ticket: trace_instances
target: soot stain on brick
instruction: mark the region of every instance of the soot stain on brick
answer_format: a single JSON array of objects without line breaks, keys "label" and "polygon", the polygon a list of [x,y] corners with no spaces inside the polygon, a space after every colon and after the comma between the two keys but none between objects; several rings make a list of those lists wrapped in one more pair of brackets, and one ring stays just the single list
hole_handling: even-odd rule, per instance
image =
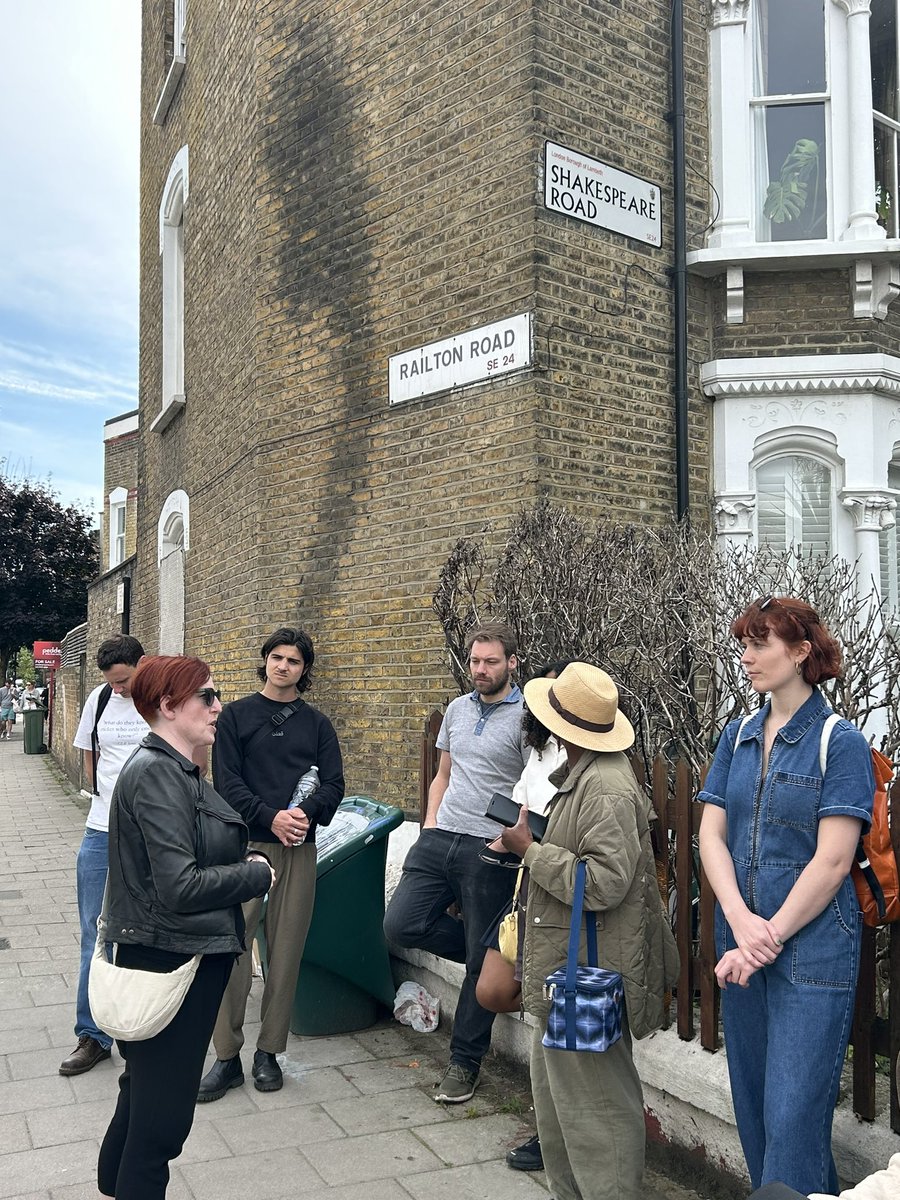
[{"label": "soot stain on brick", "polygon": [[[371,261],[365,238],[366,202],[371,190],[364,167],[365,127],[361,124],[364,95],[364,71],[354,83],[347,62],[356,61],[365,66],[362,55],[345,53],[341,28],[329,28],[327,17],[301,24],[289,17],[272,32],[283,44],[278,62],[292,61],[291,69],[274,74],[264,103],[279,119],[267,127],[265,157],[273,194],[284,197],[280,223],[287,236],[277,269],[279,300],[285,302],[299,339],[309,336],[311,327],[329,350],[327,375],[319,371],[312,400],[321,401],[320,378],[327,388],[328,421],[337,434],[330,454],[320,453],[312,442],[304,451],[316,455],[314,490],[322,497],[315,545],[297,566],[303,582],[302,592],[316,608],[329,594],[337,576],[339,560],[347,551],[355,515],[352,493],[367,471],[364,432],[355,443],[351,422],[363,406],[371,307],[368,279]],[[308,392],[297,399],[306,406]]]}]

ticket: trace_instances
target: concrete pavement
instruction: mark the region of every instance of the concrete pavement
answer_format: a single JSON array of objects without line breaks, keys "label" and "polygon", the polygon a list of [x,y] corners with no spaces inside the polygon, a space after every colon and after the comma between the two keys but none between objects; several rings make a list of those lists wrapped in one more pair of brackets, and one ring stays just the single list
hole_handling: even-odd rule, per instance
[{"label": "concrete pavement", "polygon": [[[247,1085],[213,1104],[199,1106],[190,1140],[172,1169],[169,1200],[265,1200],[300,1195],[311,1200],[548,1200],[543,1175],[511,1172],[502,1161],[507,1150],[534,1131],[525,1081],[488,1062],[483,1085],[469,1105],[436,1106],[426,1094],[447,1059],[445,1034],[419,1035],[389,1020],[369,1030],[332,1038],[291,1038],[282,1062],[286,1080],[282,1092],[263,1094]],[[21,724],[10,742],[0,742],[0,1200],[96,1200],[95,1169],[99,1144],[113,1109],[121,1060],[116,1056],[82,1076],[60,1077],[58,1064],[74,1047],[73,1022],[79,951],[74,862],[83,826],[83,803],[65,784],[49,756],[23,755]],[[697,1195],[648,1172],[646,1200],[697,1200]],[[255,982],[248,1015],[247,1040],[253,1050],[260,986]]]}]

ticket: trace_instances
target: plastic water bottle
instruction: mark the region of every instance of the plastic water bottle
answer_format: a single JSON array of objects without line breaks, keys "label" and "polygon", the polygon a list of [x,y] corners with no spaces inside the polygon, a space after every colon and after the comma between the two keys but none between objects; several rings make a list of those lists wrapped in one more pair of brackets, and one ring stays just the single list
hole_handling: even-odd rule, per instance
[{"label": "plastic water bottle", "polygon": [[298,807],[320,787],[320,780],[317,767],[314,763],[300,778],[294,790],[288,809],[292,809]]}]

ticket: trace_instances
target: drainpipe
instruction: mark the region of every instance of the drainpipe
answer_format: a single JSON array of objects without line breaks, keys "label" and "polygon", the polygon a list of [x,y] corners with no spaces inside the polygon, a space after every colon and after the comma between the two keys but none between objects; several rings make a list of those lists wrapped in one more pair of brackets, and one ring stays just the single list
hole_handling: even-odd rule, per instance
[{"label": "drainpipe", "polygon": [[687,519],[689,508],[688,435],[686,219],[684,88],[684,15],[683,0],[672,0],[671,40],[672,111],[668,115],[673,137],[673,224],[674,264],[671,270],[674,293],[674,374],[676,485],[676,509],[678,520]]}]

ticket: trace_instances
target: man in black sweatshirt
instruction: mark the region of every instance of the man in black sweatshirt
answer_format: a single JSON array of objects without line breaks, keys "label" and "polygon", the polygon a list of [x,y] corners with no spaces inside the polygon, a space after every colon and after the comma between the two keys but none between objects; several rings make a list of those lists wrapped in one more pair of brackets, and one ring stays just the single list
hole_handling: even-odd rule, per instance
[{"label": "man in black sweatshirt", "polygon": [[[336,733],[327,718],[300,697],[309,687],[315,654],[310,637],[303,629],[279,628],[262,644],[261,690],[227,705],[218,720],[213,756],[214,783],[218,791],[249,825],[252,848],[259,848],[270,858],[277,882],[269,894],[264,925],[267,954],[267,973],[261,1008],[261,1025],[252,1070],[256,1090],[273,1092],[283,1086],[282,1072],[275,1056],[285,1050],[298,974],[313,907],[316,877],[315,829],[329,824],[344,795],[342,760]],[[198,1102],[215,1101],[245,1081],[240,1056],[246,1005],[251,983],[251,947],[262,915],[262,899],[243,905],[247,948],[235,965],[219,1012],[212,1039],[218,1059],[200,1083]],[[298,782],[314,766],[318,769],[319,786],[296,807],[288,808]]]}]

